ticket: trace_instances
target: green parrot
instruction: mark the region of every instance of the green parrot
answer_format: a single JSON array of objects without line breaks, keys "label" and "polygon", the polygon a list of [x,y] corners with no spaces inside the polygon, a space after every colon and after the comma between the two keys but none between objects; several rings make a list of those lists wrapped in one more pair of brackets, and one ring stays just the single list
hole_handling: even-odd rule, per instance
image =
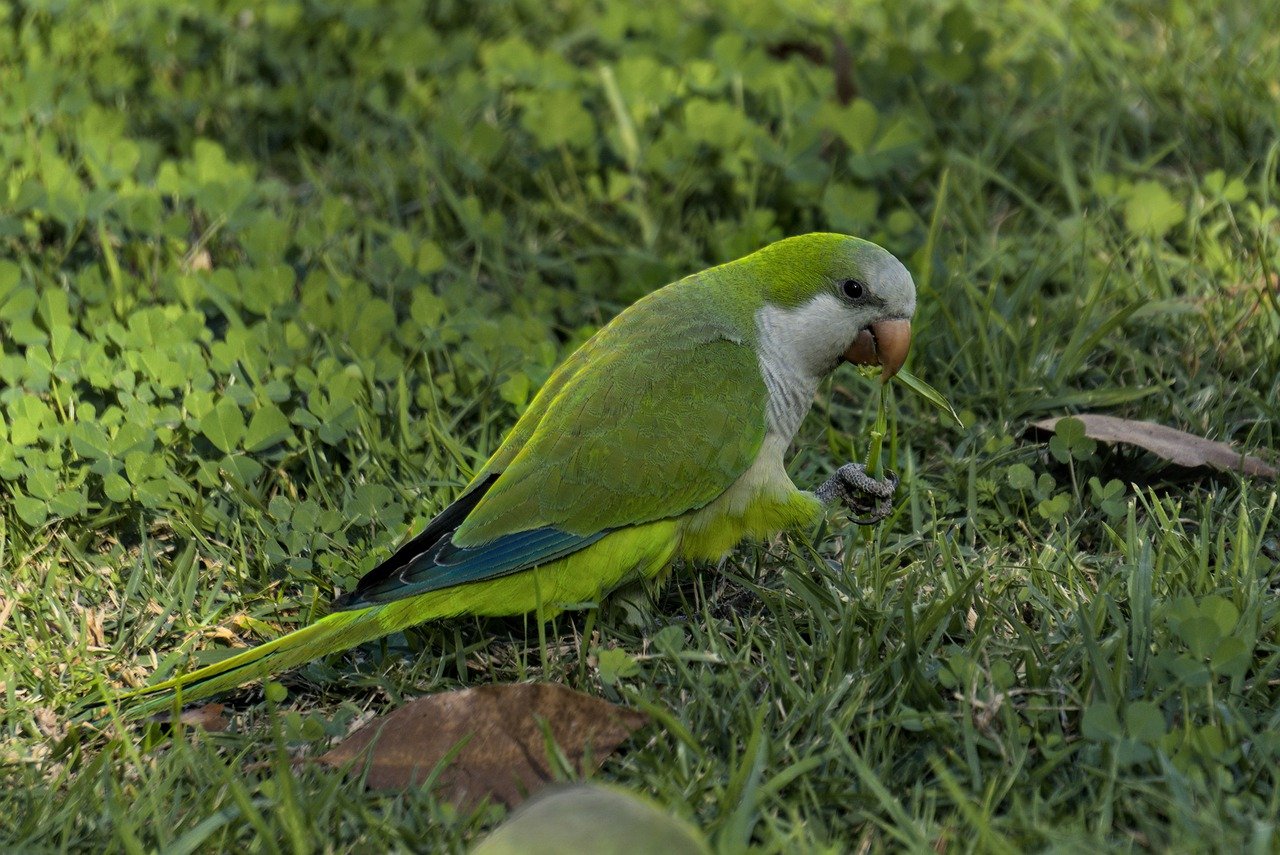
[{"label": "green parrot", "polygon": [[335,601],[332,612],[313,624],[208,666],[123,695],[130,715],[170,708],[177,692],[184,701],[209,696],[422,622],[456,616],[555,615],[560,605],[592,601],[629,581],[660,578],[675,559],[717,560],[745,538],[814,525],[827,507],[841,501],[877,520],[887,515],[897,478],[871,479],[857,463],[846,464],[813,492],[798,490],[784,469],[784,454],[810,407],[820,381],[843,361],[881,365],[883,381],[895,374],[906,358],[915,303],[914,280],[897,258],[873,243],[840,234],[816,233],[781,240],[738,260],[699,272],[649,294],[618,315],[558,367],[501,444],[458,497],[420,532]]}]

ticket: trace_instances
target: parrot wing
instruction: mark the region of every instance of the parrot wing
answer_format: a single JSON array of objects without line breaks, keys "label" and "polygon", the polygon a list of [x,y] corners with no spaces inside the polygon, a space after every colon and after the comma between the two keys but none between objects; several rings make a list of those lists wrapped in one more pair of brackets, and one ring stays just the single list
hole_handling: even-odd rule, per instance
[{"label": "parrot wing", "polygon": [[421,532],[334,604],[339,609],[361,608],[455,585],[500,577],[553,561],[584,548],[614,529],[677,516],[704,506],[724,492],[755,461],[765,434],[766,390],[753,348],[716,326],[688,320],[671,324],[627,323],[623,315],[573,355],[550,379],[505,441],[461,497],[442,512]]}]

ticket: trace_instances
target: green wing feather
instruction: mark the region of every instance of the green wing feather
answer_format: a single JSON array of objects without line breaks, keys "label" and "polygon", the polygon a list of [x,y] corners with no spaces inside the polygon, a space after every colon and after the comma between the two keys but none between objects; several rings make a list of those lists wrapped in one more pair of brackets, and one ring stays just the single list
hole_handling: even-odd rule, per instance
[{"label": "green wing feather", "polygon": [[359,581],[334,607],[349,610],[388,603],[456,585],[496,579],[572,555],[616,529],[679,516],[715,500],[755,460],[765,432],[765,389],[752,344],[753,314],[741,304],[742,291],[707,287],[702,274],[650,295],[625,312],[578,350],[555,372],[502,444],[459,498],[434,519],[425,530]]},{"label": "green wing feather", "polygon": [[766,390],[755,354],[753,318],[734,292],[693,278],[652,294],[622,314],[570,358],[553,377],[476,479],[499,476],[454,533],[453,541],[463,547],[485,543],[509,534],[547,527],[582,536],[659,519],[675,517],[704,506],[725,491],[755,461],[765,435]]}]

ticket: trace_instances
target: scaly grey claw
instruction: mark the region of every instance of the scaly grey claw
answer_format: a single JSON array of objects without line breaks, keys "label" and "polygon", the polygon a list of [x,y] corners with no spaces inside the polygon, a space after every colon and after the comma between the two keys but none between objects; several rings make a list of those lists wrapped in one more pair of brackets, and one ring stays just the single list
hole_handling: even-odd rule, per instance
[{"label": "scaly grey claw", "polygon": [[857,463],[850,463],[844,465],[830,478],[815,490],[815,494],[824,504],[829,506],[838,500],[843,502],[855,516],[850,517],[853,522],[860,525],[872,525],[885,519],[892,511],[892,498],[900,480],[894,472],[886,470],[884,478],[877,479],[866,474],[864,465]]}]

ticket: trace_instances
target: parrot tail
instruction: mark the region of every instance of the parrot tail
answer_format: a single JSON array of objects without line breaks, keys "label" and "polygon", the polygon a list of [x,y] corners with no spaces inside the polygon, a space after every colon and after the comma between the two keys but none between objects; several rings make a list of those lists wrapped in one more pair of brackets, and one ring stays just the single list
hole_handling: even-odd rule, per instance
[{"label": "parrot tail", "polygon": [[391,632],[379,606],[357,610],[334,612],[310,625],[217,662],[156,684],[117,695],[113,700],[121,703],[121,712],[127,718],[137,718],[171,709],[176,701],[184,704],[280,673],[325,655],[350,648]]}]

